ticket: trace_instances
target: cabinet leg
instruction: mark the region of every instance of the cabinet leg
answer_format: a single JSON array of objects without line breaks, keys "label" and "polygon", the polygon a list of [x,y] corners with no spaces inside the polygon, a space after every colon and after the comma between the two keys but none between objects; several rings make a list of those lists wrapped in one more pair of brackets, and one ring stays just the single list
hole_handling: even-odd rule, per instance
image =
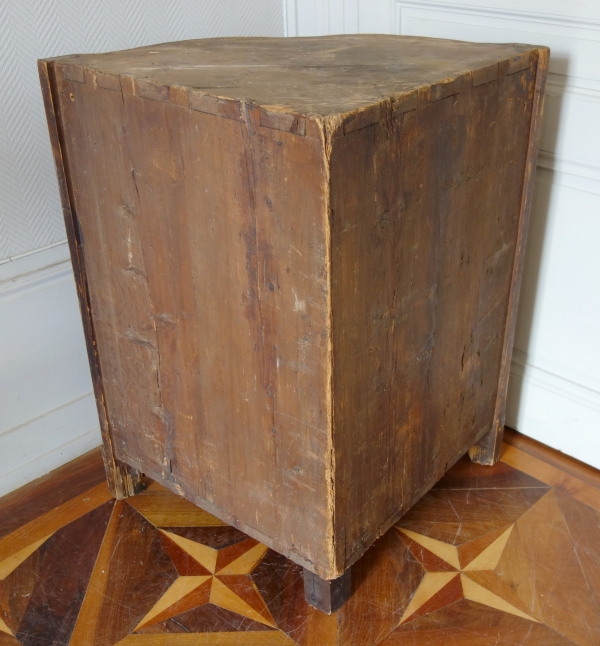
[{"label": "cabinet leg", "polygon": [[108,458],[103,446],[103,455],[107,478],[108,487],[113,497],[119,500],[138,494],[145,489],[146,485],[142,475],[138,470],[112,457]]},{"label": "cabinet leg", "polygon": [[329,580],[324,579],[304,568],[304,585],[305,599],[310,605],[323,612],[329,615],[339,609],[348,599],[351,595],[351,568],[348,568],[338,579]]},{"label": "cabinet leg", "polygon": [[489,432],[484,435],[481,440],[472,447],[469,451],[469,456],[472,462],[484,465],[492,466],[499,460],[504,428],[504,424],[495,424]]}]

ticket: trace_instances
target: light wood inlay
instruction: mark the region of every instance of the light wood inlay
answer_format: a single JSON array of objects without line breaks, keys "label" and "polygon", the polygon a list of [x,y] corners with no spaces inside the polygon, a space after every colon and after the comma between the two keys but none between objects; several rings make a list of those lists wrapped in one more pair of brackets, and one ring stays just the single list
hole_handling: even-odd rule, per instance
[{"label": "light wood inlay", "polygon": [[[157,527],[209,527],[226,525],[221,520],[180,496],[175,496],[167,489],[156,483],[152,483],[142,494],[130,498],[129,502],[135,509]],[[164,504],[166,500],[169,504]]]},{"label": "light wood inlay", "polygon": [[401,532],[433,553],[460,571],[460,562],[457,548],[455,546],[403,528],[399,528]]},{"label": "light wood inlay", "polygon": [[46,537],[111,499],[111,495],[106,484],[102,483],[83,494],[69,501],[31,521],[0,540],[0,562],[22,550],[24,546],[29,545]]},{"label": "light wood inlay", "polygon": [[265,545],[259,543],[225,567],[218,571],[217,574],[222,575],[245,574],[251,571],[262,558],[268,549]]},{"label": "light wood inlay", "polygon": [[513,526],[511,526],[498,538],[478,556],[469,563],[464,569],[464,572],[482,570],[492,570],[496,567],[513,528]]},{"label": "light wood inlay", "polygon": [[167,610],[194,590],[211,578],[210,576],[190,576],[188,577],[182,577],[178,578],[137,626],[134,630],[137,630],[147,624],[153,619],[163,612]]},{"label": "light wood inlay", "polygon": [[218,579],[219,578],[213,578],[210,597],[210,602],[216,605],[251,619],[258,622],[272,627],[276,627],[272,620],[266,618],[255,610]]},{"label": "light wood inlay", "polygon": [[22,563],[41,545],[47,540],[49,539],[52,534],[50,534],[36,541],[30,545],[15,553],[8,558],[0,562],[0,582],[4,579],[16,569]]},{"label": "light wood inlay", "polygon": [[182,549],[196,560],[210,572],[214,574],[218,555],[217,550],[167,531],[161,530],[163,534],[175,543]]},{"label": "light wood inlay", "polygon": [[465,598],[502,611],[536,622],[537,620],[527,615],[490,591],[472,580],[466,574],[461,574],[461,581]]},{"label": "light wood inlay", "polygon": [[6,633],[7,634],[11,636],[14,636],[14,634],[0,616],[0,632]]},{"label": "light wood inlay", "polygon": [[421,582],[410,603],[406,609],[400,621],[401,624],[408,620],[416,611],[428,601],[455,577],[458,576],[458,573],[448,572],[435,572],[437,573],[426,572],[424,577]]}]

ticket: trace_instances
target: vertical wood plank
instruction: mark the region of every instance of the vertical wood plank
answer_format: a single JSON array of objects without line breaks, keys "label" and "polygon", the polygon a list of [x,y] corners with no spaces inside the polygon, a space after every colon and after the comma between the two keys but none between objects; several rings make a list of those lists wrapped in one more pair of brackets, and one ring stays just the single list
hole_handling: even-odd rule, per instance
[{"label": "vertical wood plank", "polygon": [[490,465],[495,464],[499,459],[505,420],[510,364],[515,334],[517,310],[522,279],[526,243],[531,207],[537,157],[541,132],[541,120],[543,115],[544,89],[546,81],[549,57],[548,50],[538,49],[535,82],[533,90],[533,104],[528,141],[527,157],[520,208],[519,222],[510,287],[510,298],[503,342],[500,376],[492,429],[468,451],[473,462]]},{"label": "vertical wood plank", "polygon": [[492,427],[501,376],[513,261],[517,246],[521,196],[534,99],[535,69],[528,69],[472,88],[468,78],[455,81],[456,93],[401,115],[343,135],[334,135],[331,160],[334,406],[334,442],[336,453],[336,553],[340,570],[354,561],[384,530],[419,498],[464,453]]},{"label": "vertical wood plank", "polygon": [[91,312],[90,301],[82,248],[76,217],[71,205],[72,201],[68,180],[69,174],[68,163],[64,155],[64,137],[58,111],[56,79],[51,61],[39,61],[38,67],[46,115],[57,176],[69,246],[74,273],[87,350],[103,441],[103,455],[109,487],[114,496],[119,499],[132,495],[144,487],[139,472],[116,458],[108,421],[108,417]]}]

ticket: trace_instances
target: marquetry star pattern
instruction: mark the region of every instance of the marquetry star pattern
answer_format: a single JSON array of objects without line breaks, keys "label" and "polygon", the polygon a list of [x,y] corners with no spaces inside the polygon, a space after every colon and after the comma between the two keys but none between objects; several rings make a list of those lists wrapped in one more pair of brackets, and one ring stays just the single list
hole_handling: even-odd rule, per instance
[{"label": "marquetry star pattern", "polygon": [[262,559],[268,548],[255,540],[249,538],[224,548],[217,549],[166,530],[160,529],[164,546],[171,558],[179,575],[135,628],[134,632],[154,624],[159,623],[194,608],[209,603],[270,627],[277,628],[275,622],[263,599],[249,575]]},{"label": "marquetry star pattern", "polygon": [[459,546],[440,541],[404,528],[397,528],[403,540],[417,561],[423,566],[425,573],[403,614],[400,625],[464,599],[482,604],[517,616],[538,623],[535,619],[513,604],[522,605],[494,572],[498,564],[515,524],[481,536],[474,540]]}]

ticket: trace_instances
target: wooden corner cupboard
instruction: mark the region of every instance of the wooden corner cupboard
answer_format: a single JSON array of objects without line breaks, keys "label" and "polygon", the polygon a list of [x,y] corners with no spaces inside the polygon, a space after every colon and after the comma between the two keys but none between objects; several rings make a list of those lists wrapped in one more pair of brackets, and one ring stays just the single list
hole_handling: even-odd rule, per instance
[{"label": "wooden corner cupboard", "polygon": [[168,43],[119,52],[60,57],[38,63],[98,406],[108,480],[117,498],[136,494],[145,474],[304,567],[307,600],[329,613],[350,595],[349,567],[468,450],[474,461],[491,465],[497,460],[504,420],[507,383],[548,60],[548,48],[514,44],[482,44],[389,35],[358,35],[305,38],[225,38]]}]

